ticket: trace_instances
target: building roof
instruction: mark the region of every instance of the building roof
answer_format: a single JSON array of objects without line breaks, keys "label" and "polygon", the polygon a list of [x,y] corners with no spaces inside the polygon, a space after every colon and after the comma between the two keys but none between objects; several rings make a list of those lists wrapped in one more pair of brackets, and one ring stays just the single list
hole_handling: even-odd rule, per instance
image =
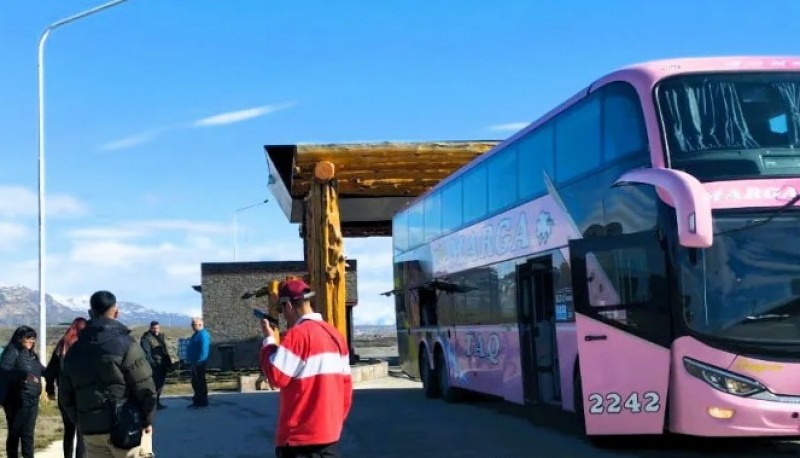
[{"label": "building roof", "polygon": [[[201,263],[201,275],[222,274],[251,273],[260,273],[307,272],[306,261],[259,261],[257,262],[233,262]],[[357,272],[357,259],[346,259],[345,272]]]},{"label": "building roof", "polygon": [[309,191],[315,164],[325,160],[334,164],[337,183],[342,233],[346,237],[391,236],[391,219],[395,212],[404,207],[408,202],[498,143],[497,139],[480,141],[447,141],[404,143],[393,142],[375,143],[318,145],[268,145],[264,146],[268,167],[268,188],[291,223],[302,223],[304,211],[304,199]]}]

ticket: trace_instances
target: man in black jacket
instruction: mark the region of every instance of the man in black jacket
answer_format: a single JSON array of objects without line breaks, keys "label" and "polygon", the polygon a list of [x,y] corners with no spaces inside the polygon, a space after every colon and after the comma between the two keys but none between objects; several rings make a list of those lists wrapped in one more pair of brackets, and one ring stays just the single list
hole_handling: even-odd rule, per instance
[{"label": "man in black jacket", "polygon": [[[151,368],[142,349],[131,335],[129,329],[116,320],[119,312],[114,295],[107,291],[98,291],[90,297],[90,319],[78,340],[66,355],[59,383],[63,406],[68,415],[78,426],[84,437],[87,455],[91,458],[127,458],[152,456],[152,424],[154,420],[156,407],[156,391]],[[109,441],[113,418],[113,409],[108,402],[121,401],[126,398],[132,400],[139,408],[144,427],[141,445],[130,449],[119,449],[112,446]]]},{"label": "man in black jacket", "polygon": [[157,401],[158,409],[162,409],[166,407],[160,401],[161,392],[165,383],[166,376],[172,364],[166,343],[164,334],[160,332],[160,324],[156,321],[151,321],[149,330],[143,334],[140,340],[140,344],[151,367],[157,392]]}]

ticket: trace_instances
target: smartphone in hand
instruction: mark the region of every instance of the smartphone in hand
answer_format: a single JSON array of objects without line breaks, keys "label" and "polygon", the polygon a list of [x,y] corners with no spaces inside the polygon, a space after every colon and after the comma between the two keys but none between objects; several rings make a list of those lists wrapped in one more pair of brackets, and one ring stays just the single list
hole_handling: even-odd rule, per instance
[{"label": "smartphone in hand", "polygon": [[271,325],[278,327],[279,323],[277,319],[267,314],[267,312],[257,308],[252,308],[252,312],[255,317],[260,320],[265,319],[269,321]]}]

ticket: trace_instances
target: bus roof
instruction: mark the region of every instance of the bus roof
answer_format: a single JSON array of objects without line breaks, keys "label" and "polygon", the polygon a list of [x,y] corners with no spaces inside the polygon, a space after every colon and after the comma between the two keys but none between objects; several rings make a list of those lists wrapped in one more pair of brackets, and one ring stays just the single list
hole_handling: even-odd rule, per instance
[{"label": "bus roof", "polygon": [[428,195],[443,187],[479,163],[488,159],[498,151],[547,121],[585,97],[595,89],[613,81],[625,81],[636,82],[652,87],[660,80],[673,76],[683,74],[712,72],[773,71],[800,71],[800,56],[718,56],[711,57],[677,58],[646,61],[620,68],[603,76],[579,91],[574,95],[480,156],[465,165],[408,203],[402,211],[422,200]]}]

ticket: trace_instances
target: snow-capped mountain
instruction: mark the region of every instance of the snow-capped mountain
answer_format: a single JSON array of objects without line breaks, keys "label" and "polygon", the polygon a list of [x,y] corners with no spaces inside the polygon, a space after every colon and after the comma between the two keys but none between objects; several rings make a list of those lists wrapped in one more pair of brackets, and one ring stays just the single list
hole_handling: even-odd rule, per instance
[{"label": "snow-capped mountain", "polygon": [[[38,292],[21,285],[0,286],[0,326],[17,326],[21,325],[38,326],[39,319]],[[154,311],[139,304],[131,302],[119,301],[120,321],[129,326],[149,324],[153,320],[159,321],[164,326],[182,326],[189,327],[191,318],[187,315]],[[68,297],[64,296],[47,294],[46,299],[48,324],[53,325],[69,322],[79,316],[88,317],[89,301],[89,296]]]},{"label": "snow-capped mountain", "polygon": [[73,310],[81,312],[87,311],[90,307],[90,296],[71,297],[54,294],[50,296],[52,296],[54,300],[61,304],[66,306]]}]

